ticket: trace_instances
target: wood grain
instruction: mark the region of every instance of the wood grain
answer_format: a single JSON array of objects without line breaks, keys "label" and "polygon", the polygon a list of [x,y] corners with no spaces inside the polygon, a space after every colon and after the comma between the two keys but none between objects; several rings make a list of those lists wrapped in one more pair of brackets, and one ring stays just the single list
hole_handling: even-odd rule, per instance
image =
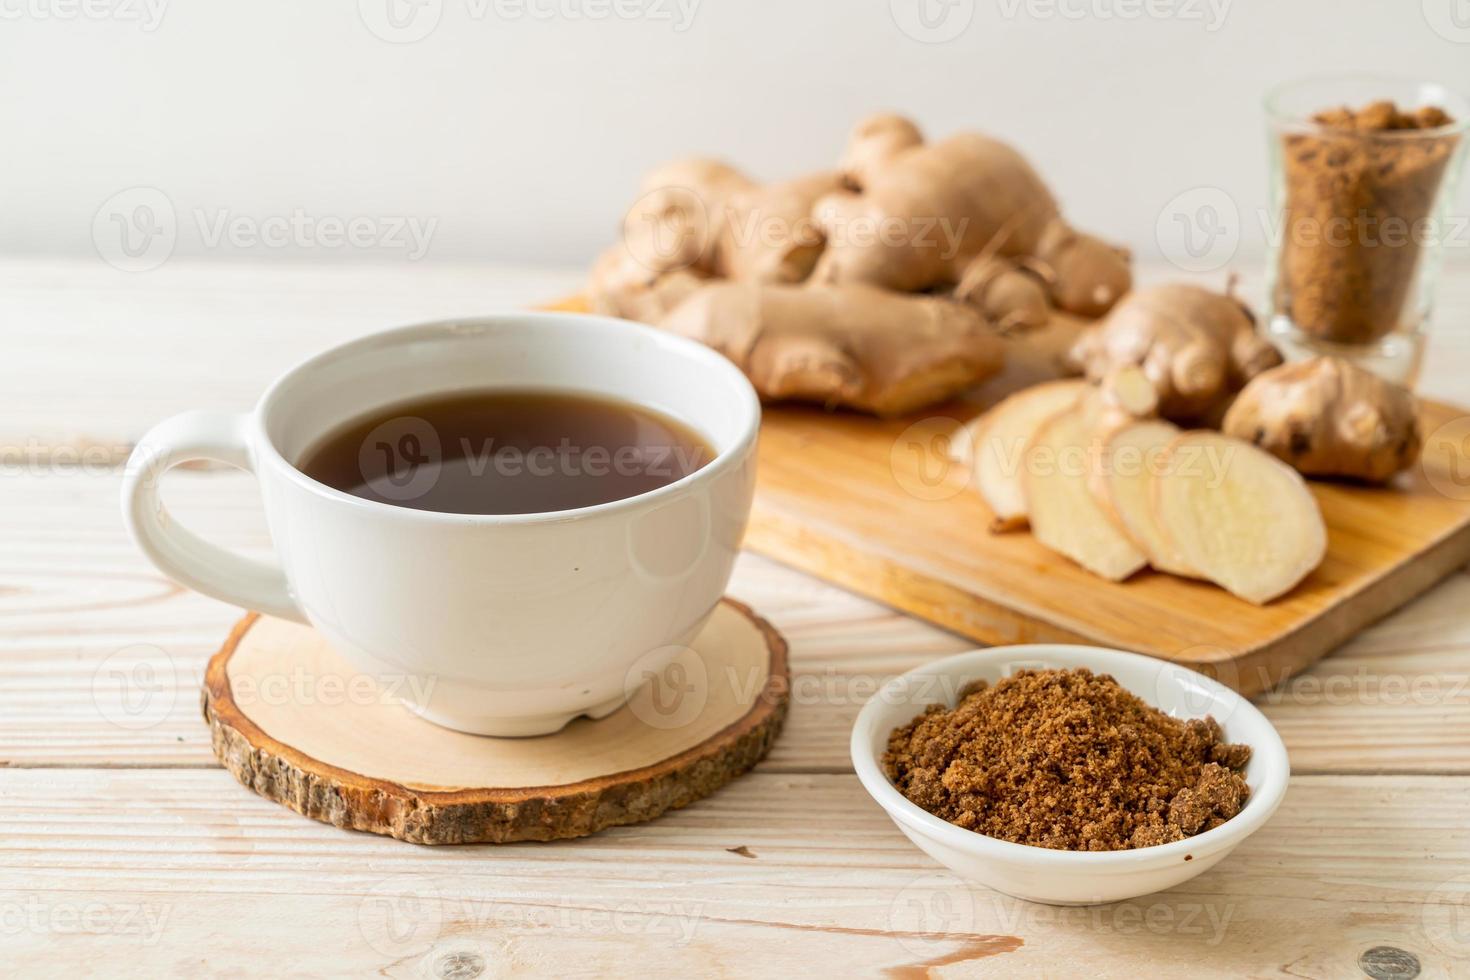
[{"label": "wood grain", "polygon": [[[1026,905],[948,879],[886,820],[847,771],[846,740],[856,708],[882,678],[974,644],[755,554],[741,556],[730,591],[769,618],[791,641],[793,701],[783,737],[756,770],[712,797],[651,823],[552,845],[421,849],[312,822],[244,791],[214,762],[196,701],[205,662],[240,611],[167,584],[136,552],[116,517],[117,473],[86,445],[127,445],[150,424],[182,408],[248,409],[263,383],[301,356],[372,328],[537,301],[576,282],[536,270],[320,267],[182,263],[133,277],[92,262],[0,261],[0,318],[12,343],[0,369],[0,446],[28,447],[0,460],[0,809],[0,969],[9,975],[495,977],[509,975],[779,975],[799,964],[826,974],[893,977],[1059,976],[1362,976],[1356,961],[1368,947],[1390,945],[1419,957],[1422,977],[1465,976],[1470,954],[1448,931],[1470,905],[1464,812],[1470,804],[1470,712],[1464,703],[1470,668],[1470,577],[1458,573],[1290,681],[1256,698],[1288,743],[1295,771],[1286,801],[1271,822],[1222,865],[1181,889],[1082,916]],[[224,470],[172,473],[165,489],[175,516],[210,539],[265,559],[270,546],[250,477]],[[1470,267],[1443,277],[1424,388],[1439,398],[1462,401],[1470,357]],[[119,714],[123,694],[154,697],[139,717]],[[1143,282],[1180,273],[1142,269]]]},{"label": "wood grain", "polygon": [[[1419,957],[1422,978],[1464,975],[1463,936],[1449,931],[1470,895],[1470,844],[1462,829],[1470,781],[1432,777],[1298,777],[1277,815],[1216,869],[1169,892],[1095,909],[1064,910],[1028,904],[967,885],[942,871],[908,843],[849,775],[751,774],[716,795],[650,824],[550,846],[415,848],[318,824],[238,790],[223,771],[143,772],[3,770],[0,777],[8,830],[0,847],[0,903],[12,910],[3,955],[60,974],[89,974],[99,962],[117,963],[117,975],[326,975],[443,976],[453,957],[480,965],[484,975],[620,976],[635,973],[748,976],[787,975],[794,959],[808,961],[824,976],[924,977],[979,976],[1245,976],[1350,977],[1363,951],[1387,943]],[[80,915],[88,908],[97,932],[84,931]]]},{"label": "wood grain", "polygon": [[0,423],[0,453],[6,462],[55,458],[71,465],[123,461],[137,438],[162,419],[190,408],[247,411],[274,378],[305,357],[368,333],[416,322],[522,307],[570,289],[582,273],[555,269],[326,264],[304,265],[175,259],[144,275],[121,272],[102,262],[0,258],[0,315],[10,356],[0,361],[0,387],[6,409]]},{"label": "wood grain", "polygon": [[[0,674],[0,766],[214,766],[207,728],[198,721],[197,696],[207,662],[240,610],[168,583],[138,553],[115,514],[120,475],[107,471],[66,470],[11,478],[4,485],[7,506],[0,513]],[[1257,703],[1280,729],[1297,772],[1470,772],[1470,618],[1470,577],[1458,573],[1411,606],[1370,628],[1303,674],[1256,697]],[[760,768],[785,772],[847,772],[847,738],[858,708],[884,679],[943,656],[973,648],[975,643],[749,552],[737,564],[730,592],[771,620],[791,644],[792,702],[784,733]],[[252,477],[236,472],[175,472],[165,479],[165,495],[176,518],[205,537],[267,561],[270,544]],[[125,717],[124,697],[154,699],[138,718]],[[157,668],[138,677],[136,667]]]},{"label": "wood grain", "polygon": [[661,709],[656,688],[645,683],[624,707],[601,720],[577,719],[554,735],[524,739],[489,739],[452,731],[420,719],[398,703],[389,683],[423,678],[382,678],[357,672],[311,628],[251,613],[240,621],[206,668],[202,707],[217,758],[240,782],[262,796],[321,822],[422,844],[498,843],[568,839],[651,819],[708,795],[739,776],[764,756],[780,732],[790,687],[785,642],[770,624],[743,605],[726,599],[680,659],[664,668],[662,677],[679,685],[671,711]]}]

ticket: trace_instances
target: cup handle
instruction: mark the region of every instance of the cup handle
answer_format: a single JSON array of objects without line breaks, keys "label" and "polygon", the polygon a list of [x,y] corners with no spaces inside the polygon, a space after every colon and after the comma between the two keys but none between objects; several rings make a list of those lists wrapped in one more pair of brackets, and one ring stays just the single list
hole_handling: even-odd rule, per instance
[{"label": "cup handle", "polygon": [[159,483],[164,473],[173,466],[196,460],[212,460],[253,472],[246,434],[247,416],[194,410],[172,417],[152,428],[133,451],[124,473],[122,496],[123,516],[134,539],[150,560],[169,577],[205,595],[274,616],[305,623],[306,618],[293,597],[282,569],[241,557],[206,541],[173,520],[160,500]]}]

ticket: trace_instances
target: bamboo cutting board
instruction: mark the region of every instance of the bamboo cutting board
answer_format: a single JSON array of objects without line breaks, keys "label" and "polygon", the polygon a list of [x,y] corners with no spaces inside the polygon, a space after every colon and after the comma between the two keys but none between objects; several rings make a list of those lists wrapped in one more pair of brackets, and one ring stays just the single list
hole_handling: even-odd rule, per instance
[{"label": "bamboo cutting board", "polygon": [[[1422,462],[1385,489],[1312,481],[1328,527],[1330,548],[1323,564],[1289,595],[1259,608],[1210,585],[1145,570],[1124,583],[1106,582],[1042,547],[1027,533],[991,534],[990,514],[968,481],[968,471],[947,459],[947,439],[1006,393],[1047,376],[1044,360],[1082,326],[1075,321],[1057,325],[1055,341],[1009,364],[1006,372],[961,401],[895,422],[805,407],[766,406],[761,433],[757,492],[746,547],[989,645],[1044,642],[1086,643],[1142,652],[1200,669],[1248,695],[1269,688],[1309,665],[1356,633],[1470,561],[1470,412],[1433,402],[1421,406],[1425,447]],[[586,308],[573,299],[558,308]]]}]

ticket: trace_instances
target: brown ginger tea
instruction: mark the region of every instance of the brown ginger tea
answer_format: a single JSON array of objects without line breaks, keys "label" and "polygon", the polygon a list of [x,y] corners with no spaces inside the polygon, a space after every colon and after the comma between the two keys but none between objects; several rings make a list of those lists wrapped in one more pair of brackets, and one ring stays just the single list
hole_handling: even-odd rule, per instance
[{"label": "brown ginger tea", "polygon": [[417,509],[459,514],[504,515],[562,511],[606,503],[642,494],[677,481],[707,464],[716,455],[707,440],[683,423],[649,408],[610,398],[552,391],[494,389],[429,396],[375,410],[336,429],[303,453],[297,467],[310,478],[360,498]]}]

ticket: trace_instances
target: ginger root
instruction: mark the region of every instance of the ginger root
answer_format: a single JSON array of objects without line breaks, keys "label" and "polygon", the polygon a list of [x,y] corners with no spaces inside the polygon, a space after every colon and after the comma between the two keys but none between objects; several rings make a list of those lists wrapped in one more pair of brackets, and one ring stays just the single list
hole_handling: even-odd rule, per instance
[{"label": "ginger root", "polygon": [[725,213],[724,202],[737,193],[755,188],[755,184],[734,168],[715,160],[692,158],[667,163],[645,175],[638,198],[624,217],[620,242],[603,252],[594,263],[587,288],[589,304],[594,312],[650,321],[672,307],[703,279],[715,274],[714,249],[721,232],[717,223]]},{"label": "ginger root", "polygon": [[1232,395],[1256,375],[1281,363],[1281,353],[1255,331],[1254,320],[1245,307],[1231,296],[1187,284],[1171,283],[1140,289],[1128,295],[1100,323],[1088,329],[1073,347],[1070,359],[1092,379],[1100,379],[1119,365],[1138,364],[1157,390],[1161,416],[1180,422],[1210,421],[1222,411]]},{"label": "ginger root", "polygon": [[722,234],[730,200],[742,193],[754,190],[757,185],[742,173],[722,162],[703,158],[691,158],[670,162],[645,175],[638,199],[623,218],[622,245],[626,260],[640,269],[633,277],[651,279],[673,270],[688,269],[707,275],[719,275],[715,247]]},{"label": "ginger root", "polygon": [[[622,240],[596,260],[588,290],[592,310],[658,324],[672,324],[733,354],[768,400],[786,397],[894,414],[937,401],[992,373],[1002,347],[979,332],[1015,337],[1016,365],[1033,362],[1045,378],[1073,372],[1058,363],[1077,321],[1051,315],[1054,306],[1091,316],[1107,309],[1130,285],[1127,253],[1068,228],[1044,183],[1019,153],[996,140],[974,133],[927,145],[912,121],[885,114],[859,123],[838,168],[763,186],[723,162],[699,157],[674,161],[649,173],[623,223]],[[771,288],[714,290],[721,282]],[[798,297],[784,290],[803,284],[813,297]],[[809,312],[817,315],[809,326],[794,321]],[[778,346],[765,338],[789,335]]]},{"label": "ginger root", "polygon": [[1253,443],[1307,475],[1351,478],[1383,483],[1418,459],[1421,443],[1416,401],[1408,390],[1338,358],[1323,356],[1278,367],[1258,375],[1243,389],[1224,418],[1225,433]]},{"label": "ginger root", "polygon": [[721,281],[701,286],[657,322],[662,328],[702,342],[725,355],[745,372],[763,399],[813,402],[830,407],[843,406],[884,416],[903,414],[951,397],[1000,369],[1004,346],[978,312],[941,298],[903,295],[861,285],[797,286]]},{"label": "ginger root", "polygon": [[827,171],[772,184],[756,186],[733,195],[726,200],[715,248],[714,271],[717,276],[740,280],[776,283],[797,283],[807,279],[823,250],[825,241],[821,228],[811,215],[816,201],[842,187],[844,177],[836,171]]},{"label": "ginger root", "polygon": [[[861,121],[853,131],[842,165],[851,185],[819,200],[815,210],[828,242],[812,274],[817,281],[865,283],[902,291],[920,291],[973,280],[971,263],[1002,263],[1036,270],[1050,304],[1083,316],[1099,316],[1127,291],[1131,283],[1127,253],[1069,228],[1061,218],[1058,206],[1041,178],[1020,154],[1004,143],[977,133],[962,133],[936,143],[925,143],[914,123],[897,115],[877,115]],[[1034,316],[1034,293],[1013,279],[1010,288],[1023,291],[1014,310],[1020,317]],[[1000,322],[1014,311],[989,305],[985,313]]]},{"label": "ginger root", "polygon": [[818,199],[841,185],[843,177],[834,171],[762,186],[720,161],[692,158],[664,165],[644,177],[640,197],[624,218],[622,242],[604,252],[594,264],[587,290],[592,310],[652,323],[706,279],[721,278],[789,284],[807,279],[825,243],[820,229],[809,213]]},{"label": "ginger root", "polygon": [[587,293],[589,307],[592,312],[652,323],[708,280],[704,277],[688,269],[675,269],[653,277],[632,259],[623,247],[614,247],[603,252],[594,263]]},{"label": "ginger root", "polygon": [[1000,257],[978,258],[969,265],[954,290],[955,299],[974,307],[992,321],[1004,336],[1045,327],[1050,317],[1050,307],[1044,283],[1034,272]]},{"label": "ginger root", "polygon": [[621,245],[614,250],[626,267],[617,271],[608,263],[593,284],[619,282],[608,272],[621,271],[624,279],[649,281],[673,270],[689,270],[701,276],[772,282],[798,282],[807,278],[823,247],[822,232],[810,213],[818,199],[842,186],[844,177],[835,170],[762,186],[720,160],[690,158],[666,164],[645,175],[638,199],[624,217]]}]

